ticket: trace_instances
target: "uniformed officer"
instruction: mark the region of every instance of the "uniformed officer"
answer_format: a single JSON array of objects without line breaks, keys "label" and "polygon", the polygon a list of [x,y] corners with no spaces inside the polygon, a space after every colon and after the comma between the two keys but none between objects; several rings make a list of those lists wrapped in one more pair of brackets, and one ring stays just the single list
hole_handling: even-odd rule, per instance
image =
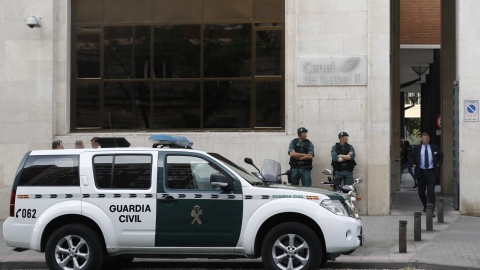
[{"label": "uniformed officer", "polygon": [[311,187],[312,183],[311,176],[312,164],[312,160],[314,156],[314,146],[307,138],[308,131],[305,127],[301,127],[297,129],[298,138],[291,141],[288,152],[290,159],[289,163],[292,169],[291,182],[292,186],[298,186],[301,179],[303,187]]},{"label": "uniformed officer", "polygon": [[[331,152],[332,162],[332,166],[334,170],[334,175],[335,179],[341,183],[342,180],[344,180],[344,185],[353,185],[354,181],[353,174],[353,170],[356,164],[355,159],[355,151],[352,145],[348,144],[349,135],[345,132],[340,132],[338,135],[340,142],[335,144],[332,148]],[[338,186],[334,189],[338,190]]]}]

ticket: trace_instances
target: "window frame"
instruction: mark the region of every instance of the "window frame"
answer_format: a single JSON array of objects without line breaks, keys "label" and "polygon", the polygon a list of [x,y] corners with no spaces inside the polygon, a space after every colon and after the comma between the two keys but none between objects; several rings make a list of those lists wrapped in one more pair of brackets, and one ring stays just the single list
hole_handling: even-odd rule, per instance
[{"label": "window frame", "polygon": [[[79,187],[80,185],[80,155],[70,154],[68,155],[30,155],[26,158],[24,163],[19,174],[18,172],[17,174],[19,178],[17,187],[18,186],[27,187]],[[77,183],[73,183],[69,185],[25,185],[22,181],[24,178],[24,174],[25,166],[27,166],[28,165],[30,160],[33,159],[37,160],[43,158],[51,158],[49,159],[62,158],[60,157],[68,158],[66,157],[71,158],[74,164],[72,165],[76,165],[76,169]],[[70,168],[75,170],[75,167]],[[32,166],[28,166],[33,167],[33,163]],[[49,165],[50,166],[54,164]]]},{"label": "window frame", "polygon": [[[222,20],[208,20],[203,18],[179,21],[155,21],[151,20],[112,23],[113,22],[100,21],[88,23],[76,23],[75,11],[72,11],[71,38],[71,91],[70,100],[71,98],[70,128],[71,132],[87,132],[110,129],[112,131],[145,130],[149,131],[158,129],[172,131],[239,131],[243,130],[258,131],[285,131],[285,18],[284,14],[276,19],[266,19],[245,18]],[[208,78],[204,77],[204,40],[205,25],[212,24],[251,24],[251,59],[250,76],[242,77],[234,77]],[[154,78],[153,74],[154,58],[154,27],[161,25],[200,25],[200,78]],[[150,26],[150,58],[149,79],[105,79],[105,30],[106,26]],[[181,82],[184,81],[198,81],[200,85],[200,113],[199,117],[200,127],[189,127],[183,128],[161,127],[154,128],[154,111],[153,100],[154,83],[163,82]],[[204,82],[213,81],[236,81],[238,80],[246,81],[251,83],[250,96],[250,125],[243,127],[226,127],[206,128],[204,115],[205,109],[205,91]],[[104,102],[105,82],[142,82],[149,85],[150,97],[148,127],[142,128],[135,127],[131,128],[114,128],[106,126],[103,121],[106,116]],[[256,75],[257,66],[256,55],[257,31],[281,31],[280,70],[280,75]],[[79,34],[98,34],[100,38],[100,78],[74,78],[77,62],[76,39]],[[257,106],[256,101],[256,86],[258,82],[280,82],[280,111],[278,116],[280,120],[280,126],[262,127],[256,125]],[[98,123],[94,123],[88,127],[77,127],[77,86],[83,84],[98,84],[99,94],[99,115]],[[285,12],[284,3],[281,10]]]},{"label": "window frame", "polygon": [[[97,154],[93,155],[91,159],[92,163],[92,167],[93,179],[96,188],[100,190],[148,190],[152,187],[153,179],[153,170],[154,162],[153,155],[151,154],[141,153],[143,154],[137,153],[123,153],[119,154],[113,153],[107,153],[103,154]],[[118,156],[148,156],[151,158],[150,165],[150,182],[148,187],[144,188],[115,188],[113,187],[114,179],[114,174],[111,172],[114,172],[115,168],[115,157]],[[109,188],[99,187],[97,183],[96,175],[95,162],[95,157],[99,157],[97,156],[111,156],[113,157],[112,161],[112,165],[110,171],[111,178],[110,181],[110,186]]]},{"label": "window frame", "polygon": [[163,184],[165,191],[176,192],[180,192],[178,191],[190,193],[206,192],[208,193],[217,192],[219,193],[224,192],[220,189],[214,189],[213,187],[210,189],[175,189],[168,186],[168,157],[174,156],[189,157],[194,157],[203,160],[212,165],[212,167],[220,172],[225,176],[233,180],[235,179],[229,172],[223,169],[217,164],[212,160],[210,160],[203,156],[197,155],[190,153],[168,153],[164,155],[163,166],[163,180],[164,178]]}]

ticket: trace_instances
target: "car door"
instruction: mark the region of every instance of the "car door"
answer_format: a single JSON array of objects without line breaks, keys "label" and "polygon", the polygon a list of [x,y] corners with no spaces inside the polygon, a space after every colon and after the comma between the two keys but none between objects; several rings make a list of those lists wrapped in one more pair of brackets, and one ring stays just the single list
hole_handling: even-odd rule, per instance
[{"label": "car door", "polygon": [[[207,156],[191,152],[166,152],[159,152],[158,172],[157,215],[155,245],[159,247],[235,247],[239,238],[242,222],[243,206],[241,185],[239,181],[219,164]],[[211,174],[220,174],[235,180],[235,189],[230,192],[224,192],[219,188],[215,188],[210,185],[210,178]]]},{"label": "car door", "polygon": [[81,167],[80,171],[82,200],[82,212],[86,215],[90,215],[101,223],[110,223],[115,236],[117,247],[154,247],[155,213],[156,209],[155,194],[156,186],[153,180],[157,169],[155,165],[157,158],[156,151],[103,151],[98,151],[83,153],[81,157]]}]

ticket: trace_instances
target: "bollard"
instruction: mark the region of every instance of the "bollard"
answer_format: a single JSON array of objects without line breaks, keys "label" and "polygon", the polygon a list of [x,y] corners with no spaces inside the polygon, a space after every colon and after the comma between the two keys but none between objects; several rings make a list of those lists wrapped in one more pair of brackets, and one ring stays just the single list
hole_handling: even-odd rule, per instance
[{"label": "bollard", "polygon": [[401,221],[403,220],[399,221],[399,253],[407,253],[407,249],[406,236],[407,232],[406,228],[407,224],[407,221]]},{"label": "bollard", "polygon": [[421,241],[421,220],[422,212],[414,212],[414,241]]},{"label": "bollard", "polygon": [[437,221],[440,223],[444,223],[444,202],[443,198],[439,198],[438,200],[437,198]]},{"label": "bollard", "polygon": [[433,231],[433,204],[428,203],[426,207],[426,231]]}]

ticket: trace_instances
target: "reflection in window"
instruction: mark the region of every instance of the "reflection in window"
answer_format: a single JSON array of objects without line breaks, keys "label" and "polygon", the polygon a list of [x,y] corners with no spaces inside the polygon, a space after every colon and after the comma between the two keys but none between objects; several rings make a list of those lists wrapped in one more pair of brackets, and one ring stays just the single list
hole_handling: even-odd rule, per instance
[{"label": "reflection in window", "polygon": [[200,83],[187,81],[188,82],[162,82],[154,83],[153,100],[153,128],[200,128]]},{"label": "reflection in window", "polygon": [[215,189],[210,184],[210,178],[212,174],[224,174],[212,164],[205,160],[194,156],[167,156],[166,174],[167,186],[170,189],[184,189],[207,190]]},{"label": "reflection in window", "polygon": [[155,78],[200,78],[200,25],[169,25],[167,26],[154,26],[154,74]]},{"label": "reflection in window", "polygon": [[281,82],[260,82],[256,84],[256,120],[255,127],[281,127],[281,93],[282,95],[281,86]]},{"label": "reflection in window", "polygon": [[113,156],[95,156],[93,160],[94,160],[93,165],[94,163],[94,174],[96,185],[99,188],[110,188],[112,185],[112,170]]},{"label": "reflection in window", "polygon": [[96,156],[93,158],[95,179],[96,184],[98,188],[129,189],[148,189],[151,185],[151,175],[152,155],[108,155],[106,156]]},{"label": "reflection in window", "polygon": [[21,173],[21,177],[19,182],[19,186],[79,186],[79,182],[78,155],[73,155],[69,156],[29,156],[25,164]]},{"label": "reflection in window", "polygon": [[113,83],[105,83],[103,102],[104,102],[103,119],[103,128],[108,129],[123,129],[127,128],[131,129],[140,128],[149,128],[150,110],[150,89],[149,84],[138,82],[117,82]]},{"label": "reflection in window", "polygon": [[104,31],[105,57],[105,78],[110,79],[150,78],[150,61],[150,26],[107,26]]},{"label": "reflection in window", "polygon": [[[229,23],[207,24],[197,21],[166,25],[161,22],[142,22],[136,26],[104,24],[92,27],[74,24],[75,49],[72,68],[73,87],[72,96],[72,121],[74,128],[130,129],[208,129],[270,127],[283,127],[283,103],[284,84],[275,82],[283,80],[283,22],[253,22],[245,19],[241,23]],[[255,97],[255,104],[250,104]]]},{"label": "reflection in window", "polygon": [[77,37],[76,47],[77,73],[77,78],[100,78],[100,34],[78,34]]},{"label": "reflection in window", "polygon": [[243,77],[251,75],[251,42],[252,28],[251,24],[218,24],[214,25],[205,25],[204,38],[204,77]]},{"label": "reflection in window", "polygon": [[100,84],[81,84],[76,86],[76,101],[77,127],[97,127],[99,126],[100,90]]},{"label": "reflection in window", "polygon": [[207,128],[240,128],[249,127],[251,122],[251,114],[250,110],[251,106],[251,90],[250,81],[212,81],[208,82],[204,82],[204,126]]},{"label": "reflection in window", "polygon": [[273,30],[271,31],[256,31],[256,75],[280,75],[281,73],[281,30]]}]

